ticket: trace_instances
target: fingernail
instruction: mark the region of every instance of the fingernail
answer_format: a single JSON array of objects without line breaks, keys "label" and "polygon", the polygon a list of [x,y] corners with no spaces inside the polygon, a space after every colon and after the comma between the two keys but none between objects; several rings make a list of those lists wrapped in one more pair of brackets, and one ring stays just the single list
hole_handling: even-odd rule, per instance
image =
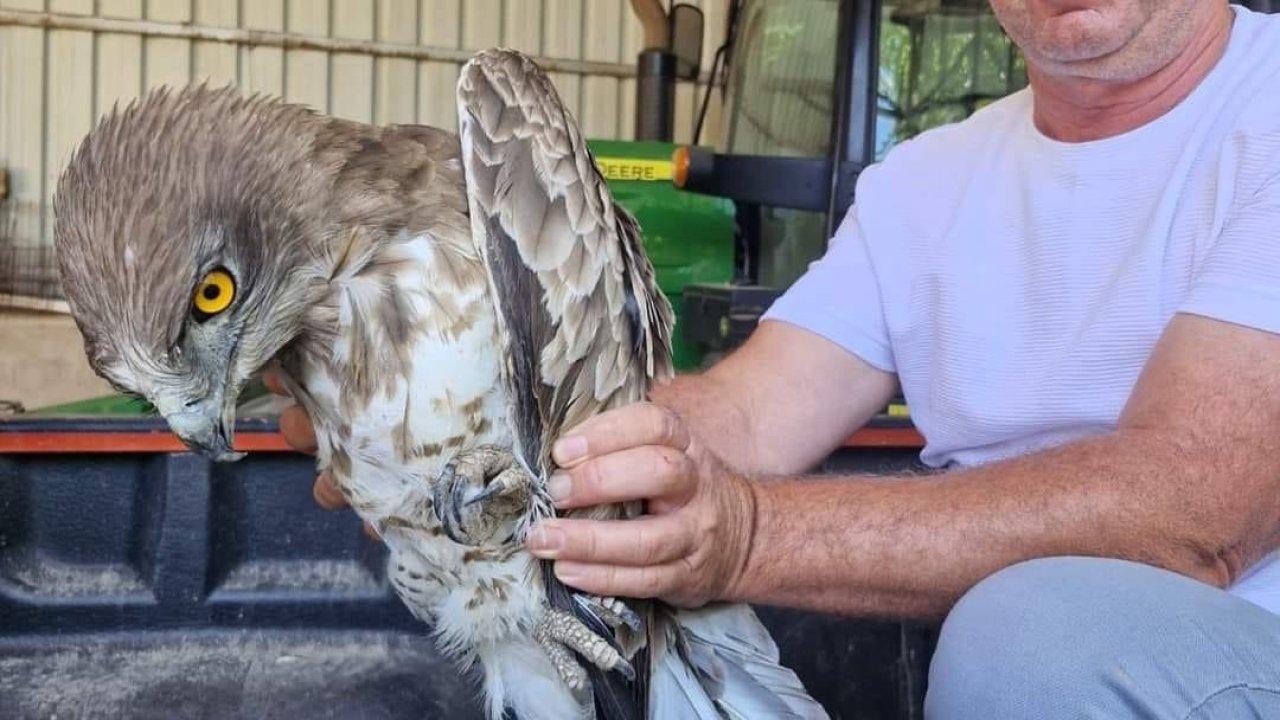
[{"label": "fingernail", "polygon": [[563,532],[559,527],[549,526],[544,523],[535,527],[532,532],[527,543],[530,551],[539,557],[546,558],[555,558],[563,548],[565,543],[565,537]]},{"label": "fingernail", "polygon": [[585,438],[581,436],[570,436],[561,439],[553,445],[553,457],[558,464],[565,465],[577,460],[586,455],[587,451],[587,443]]},{"label": "fingernail", "polygon": [[561,562],[557,562],[554,566],[554,572],[557,578],[565,583],[572,584],[581,579],[582,577],[579,566],[573,563]]},{"label": "fingernail", "polygon": [[571,480],[569,474],[563,471],[556,471],[550,477],[548,483],[548,492],[553,502],[558,504],[568,499],[571,492]]}]

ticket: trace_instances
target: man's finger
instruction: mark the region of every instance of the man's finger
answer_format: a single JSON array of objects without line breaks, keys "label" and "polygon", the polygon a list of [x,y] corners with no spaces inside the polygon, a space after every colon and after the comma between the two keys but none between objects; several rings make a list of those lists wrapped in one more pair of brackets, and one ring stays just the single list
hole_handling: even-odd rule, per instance
[{"label": "man's finger", "polygon": [[282,377],[278,371],[274,369],[268,369],[263,372],[261,379],[263,383],[269,392],[280,396],[291,397],[291,395],[285,386]]},{"label": "man's finger", "polygon": [[347,507],[348,503],[328,473],[323,472],[317,476],[313,486],[313,497],[318,506],[326,510],[338,510]]},{"label": "man's finger", "polygon": [[303,410],[298,405],[291,405],[282,411],[279,421],[279,429],[286,442],[297,451],[310,454],[315,454],[317,447],[317,443],[312,424]]},{"label": "man's finger", "polygon": [[661,445],[683,450],[689,446],[689,436],[682,420],[669,409],[650,403],[636,403],[594,416],[563,435],[553,446],[553,458],[560,467],[570,467],[590,457],[596,457],[628,448],[650,445]]},{"label": "man's finger", "polygon": [[362,524],[362,531],[365,536],[371,540],[378,542],[382,542],[382,538],[374,527],[374,526],[367,522]]},{"label": "man's finger", "polygon": [[587,563],[601,563],[635,566],[663,564],[686,556],[693,548],[693,535],[678,514],[650,516],[624,522],[569,519],[544,520],[532,529],[527,543],[529,551],[539,558],[565,560]]},{"label": "man's finger", "polygon": [[554,570],[557,577],[566,584],[592,594],[609,597],[650,598],[664,596],[676,587],[682,574],[688,571],[683,564],[673,563],[656,566],[632,567],[608,565],[585,564],[574,562],[560,561],[555,563]]},{"label": "man's finger", "polygon": [[557,507],[564,509],[593,506],[606,503],[663,498],[675,503],[681,503],[691,496],[694,489],[694,467],[688,457],[681,451],[665,446],[643,446],[624,450],[594,458],[565,470],[558,471],[550,478],[548,490]]}]

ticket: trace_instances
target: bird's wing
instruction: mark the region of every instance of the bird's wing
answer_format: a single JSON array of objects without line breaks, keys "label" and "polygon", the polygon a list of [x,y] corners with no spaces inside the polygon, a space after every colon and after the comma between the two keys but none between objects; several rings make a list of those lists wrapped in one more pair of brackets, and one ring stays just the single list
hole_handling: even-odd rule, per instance
[{"label": "bird's wing", "polygon": [[[575,122],[561,102],[548,77],[530,59],[514,51],[492,50],[479,54],[462,69],[457,90],[463,158],[473,235],[484,259],[498,313],[517,455],[541,484],[553,469],[550,446],[563,431],[602,411],[643,399],[651,380],[671,374],[670,339],[672,309],[655,284],[653,273],[641,247],[639,228],[631,215],[615,204]],[[618,678],[592,678],[601,717],[633,716],[638,710],[625,704],[637,696],[641,715],[646,694],[642,672],[639,687],[618,685]],[[542,575],[551,604],[573,612],[606,637],[611,632],[557,581],[546,562]],[[553,512],[545,494],[533,520]]]},{"label": "bird's wing", "polygon": [[478,55],[462,70],[458,90],[462,150],[473,232],[488,267],[510,354],[515,429],[522,459],[539,475],[551,469],[550,445],[560,432],[599,412],[643,398],[651,378],[670,375],[671,308],[656,286],[651,268],[642,251],[638,226],[627,212],[615,204],[575,123],[545,74],[530,59],[514,51],[490,50]]}]

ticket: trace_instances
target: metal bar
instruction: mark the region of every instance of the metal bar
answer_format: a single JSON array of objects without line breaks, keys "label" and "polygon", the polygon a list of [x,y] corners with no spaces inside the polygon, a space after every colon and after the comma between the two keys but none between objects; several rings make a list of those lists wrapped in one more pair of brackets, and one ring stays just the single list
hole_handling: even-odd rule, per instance
[{"label": "metal bar", "polygon": [[881,4],[879,0],[863,0],[855,5],[856,14],[852,31],[853,47],[850,88],[853,102],[849,107],[850,122],[847,128],[847,137],[841,161],[866,166],[874,160],[875,146],[875,126],[878,84],[878,41]]},{"label": "metal bar", "polygon": [[731,199],[740,203],[751,203],[774,207],[818,211],[823,211],[828,207],[827,183],[831,175],[831,161],[826,158],[811,158],[725,154],[715,154],[703,148],[690,148],[690,165],[683,189]]},{"label": "metal bar", "polygon": [[[19,454],[122,453],[135,454],[180,453],[188,451],[186,447],[176,436],[169,433],[147,432],[55,432],[0,432],[0,455]],[[235,440],[235,450],[242,452],[256,452],[288,453],[294,451],[278,433],[237,433]]]},{"label": "metal bar", "polygon": [[69,306],[65,300],[23,295],[5,292],[0,292],[0,307],[33,310],[63,314],[70,314]]},{"label": "metal bar", "polygon": [[[187,448],[175,436],[155,433],[65,432],[0,433],[0,455],[83,454],[150,454],[187,452]],[[893,447],[916,448],[924,446],[923,437],[913,428],[868,428],[857,431],[844,443],[844,447]],[[277,433],[239,433],[236,438],[235,449],[242,452],[257,453],[297,453]]]},{"label": "metal bar", "polygon": [[677,56],[664,49],[648,48],[640,53],[637,64],[639,69],[635,105],[635,139],[668,142],[672,141],[674,134],[676,75]]},{"label": "metal bar", "polygon": [[881,428],[865,427],[855,432],[842,446],[847,448],[852,447],[904,448],[909,449],[921,448],[925,445],[923,436],[915,429],[911,427],[895,428]]},{"label": "metal bar", "polygon": [[840,0],[836,67],[836,121],[833,125],[832,148],[835,159],[831,172],[826,234],[829,238],[852,202],[857,174],[874,160],[874,129],[877,103],[878,51],[878,25],[881,3],[877,0]]},{"label": "metal bar", "polygon": [[[0,10],[0,26],[16,26],[51,29],[117,33],[134,35],[220,42],[246,47],[275,47],[287,50],[314,50],[335,53],[350,53],[381,57],[461,63],[468,61],[474,53],[468,50],[387,42],[311,36],[284,32],[274,32],[139,20],[67,15],[57,13],[11,10]],[[638,70],[632,64],[545,57],[532,58],[547,71],[624,78],[635,78]]]}]

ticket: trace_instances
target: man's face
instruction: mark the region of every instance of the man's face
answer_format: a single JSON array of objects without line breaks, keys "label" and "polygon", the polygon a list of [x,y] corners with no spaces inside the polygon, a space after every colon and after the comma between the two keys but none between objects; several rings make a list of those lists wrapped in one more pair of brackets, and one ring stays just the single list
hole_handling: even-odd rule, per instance
[{"label": "man's face", "polygon": [[1035,68],[1047,74],[1116,81],[1130,81],[1149,75],[1165,65],[1189,42],[1194,30],[1193,20],[1199,5],[1219,7],[1221,0],[991,0],[992,7],[1003,27]]}]

